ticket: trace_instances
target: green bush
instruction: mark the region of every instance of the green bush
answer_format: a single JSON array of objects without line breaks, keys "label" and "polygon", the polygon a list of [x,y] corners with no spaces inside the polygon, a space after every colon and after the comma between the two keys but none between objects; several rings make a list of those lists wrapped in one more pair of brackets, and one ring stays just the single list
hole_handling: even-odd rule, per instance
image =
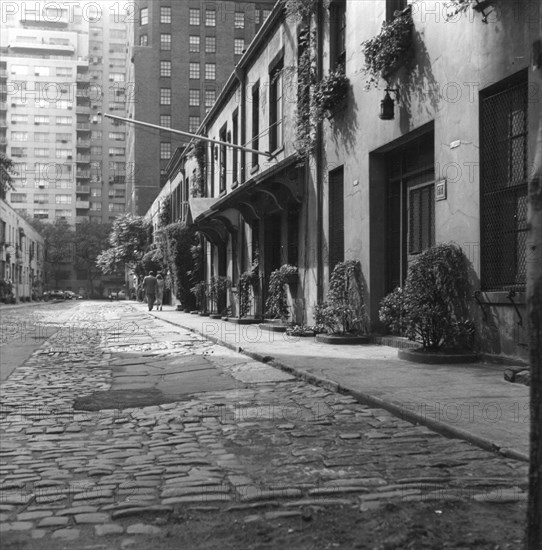
[{"label": "green bush", "polygon": [[268,288],[268,296],[266,302],[266,315],[273,319],[287,319],[290,315],[290,309],[288,303],[286,289],[285,287],[288,282],[288,278],[297,274],[297,267],[286,264],[271,273]]},{"label": "green bush", "polygon": [[359,261],[349,260],[337,264],[332,273],[326,302],[314,306],[314,313],[317,333],[324,329],[330,334],[367,334],[367,327],[365,307],[363,297],[364,287],[362,279],[361,265]]},{"label": "green bush", "polygon": [[379,314],[381,321],[387,324],[391,331],[401,333],[410,339],[420,341],[425,349],[434,350],[441,348],[472,347],[474,332],[473,325],[468,319],[469,282],[467,261],[460,247],[452,243],[443,243],[430,248],[418,255],[409,268],[404,288],[395,290],[382,301]]}]

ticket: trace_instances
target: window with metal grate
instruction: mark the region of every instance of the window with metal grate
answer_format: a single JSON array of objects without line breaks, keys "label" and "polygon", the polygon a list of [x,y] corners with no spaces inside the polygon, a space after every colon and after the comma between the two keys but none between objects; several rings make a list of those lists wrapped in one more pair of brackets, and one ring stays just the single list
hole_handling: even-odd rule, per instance
[{"label": "window with metal grate", "polygon": [[528,98],[527,75],[526,71],[480,94],[480,211],[481,233],[481,270],[482,286],[484,290],[521,290],[525,288],[526,274],[527,201],[527,108]]}]

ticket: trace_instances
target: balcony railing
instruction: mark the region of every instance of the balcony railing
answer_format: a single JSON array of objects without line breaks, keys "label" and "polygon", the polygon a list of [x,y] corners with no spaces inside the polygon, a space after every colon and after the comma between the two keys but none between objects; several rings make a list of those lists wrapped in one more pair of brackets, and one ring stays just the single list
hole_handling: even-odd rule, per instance
[{"label": "balcony railing", "polygon": [[90,131],[90,123],[77,123],[77,130]]},{"label": "balcony railing", "polygon": [[90,201],[76,200],[76,209],[89,209],[90,207]]},{"label": "balcony railing", "polygon": [[86,194],[90,193],[90,186],[88,185],[77,185],[76,188],[76,193]]},{"label": "balcony railing", "polygon": [[77,171],[76,174],[76,178],[83,179],[90,179],[91,175],[90,176],[90,171]]},{"label": "balcony railing", "polygon": [[76,158],[76,162],[79,163],[89,163],[90,161],[90,155],[77,155]]},{"label": "balcony railing", "polygon": [[78,147],[76,148],[90,148],[91,143],[90,140],[77,140],[76,146]]},{"label": "balcony railing", "polygon": [[0,78],[7,78],[7,74],[8,74],[6,69],[0,69]]},{"label": "balcony railing", "polygon": [[7,102],[0,102],[0,111],[4,111],[7,110]]},{"label": "balcony railing", "polygon": [[91,79],[90,74],[86,74],[78,73],[76,77],[76,81],[79,82],[90,82]]}]

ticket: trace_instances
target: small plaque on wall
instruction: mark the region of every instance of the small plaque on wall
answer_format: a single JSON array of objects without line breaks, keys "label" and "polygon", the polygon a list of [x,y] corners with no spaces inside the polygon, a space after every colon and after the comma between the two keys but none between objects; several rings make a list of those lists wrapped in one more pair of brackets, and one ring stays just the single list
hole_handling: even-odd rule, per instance
[{"label": "small plaque on wall", "polygon": [[441,200],[445,200],[447,197],[446,183],[446,179],[443,179],[435,183],[435,200],[439,201]]}]

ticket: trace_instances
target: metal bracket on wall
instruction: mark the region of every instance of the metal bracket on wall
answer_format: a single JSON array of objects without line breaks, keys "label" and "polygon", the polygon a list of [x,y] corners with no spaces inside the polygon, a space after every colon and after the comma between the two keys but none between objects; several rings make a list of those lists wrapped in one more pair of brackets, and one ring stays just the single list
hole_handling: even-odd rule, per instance
[{"label": "metal bracket on wall", "polygon": [[516,294],[514,290],[510,290],[508,293],[507,298],[512,304],[519,318],[518,325],[518,326],[523,327],[523,321],[522,316],[516,304],[513,299],[514,298]]}]

